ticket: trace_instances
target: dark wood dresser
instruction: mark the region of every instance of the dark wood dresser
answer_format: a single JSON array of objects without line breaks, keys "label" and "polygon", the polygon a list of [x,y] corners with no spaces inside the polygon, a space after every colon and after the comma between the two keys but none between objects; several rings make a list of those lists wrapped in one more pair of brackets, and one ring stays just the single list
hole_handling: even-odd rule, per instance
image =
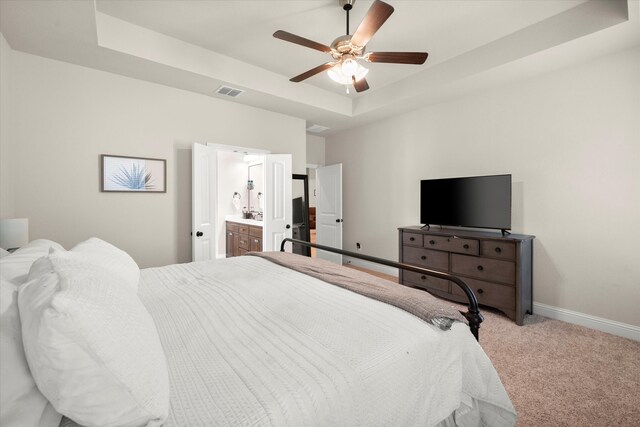
[{"label": "dark wood dresser", "polygon": [[[532,312],[532,271],[533,243],[534,236],[528,235],[508,234],[504,237],[498,232],[493,232],[440,228],[422,229],[418,226],[399,227],[399,262],[453,274],[463,279],[474,291],[479,303],[499,309],[521,326],[525,315]],[[400,283],[407,286],[423,288],[435,295],[458,302],[466,302],[467,298],[457,285],[446,280],[411,272],[400,271]]]}]

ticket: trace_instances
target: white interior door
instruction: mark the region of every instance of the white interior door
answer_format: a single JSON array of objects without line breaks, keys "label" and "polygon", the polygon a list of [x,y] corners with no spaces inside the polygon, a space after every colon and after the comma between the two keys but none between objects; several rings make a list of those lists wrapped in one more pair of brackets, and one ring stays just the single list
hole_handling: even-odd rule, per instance
[{"label": "white interior door", "polygon": [[217,251],[216,244],[216,215],[217,185],[217,150],[202,144],[194,143],[192,149],[192,261],[202,261],[215,259]]},{"label": "white interior door", "polygon": [[292,156],[289,154],[274,154],[272,155],[266,155],[264,159],[264,182],[263,245],[263,251],[279,251],[281,243],[284,238],[291,237],[292,233],[291,225],[292,221]]},{"label": "white interior door", "polygon": [[[342,249],[342,229],[343,225],[342,210],[342,164],[329,165],[331,166],[320,167],[316,169],[316,240],[317,244]],[[317,250],[317,257],[337,263],[342,265],[342,255],[332,253],[320,250]]]}]

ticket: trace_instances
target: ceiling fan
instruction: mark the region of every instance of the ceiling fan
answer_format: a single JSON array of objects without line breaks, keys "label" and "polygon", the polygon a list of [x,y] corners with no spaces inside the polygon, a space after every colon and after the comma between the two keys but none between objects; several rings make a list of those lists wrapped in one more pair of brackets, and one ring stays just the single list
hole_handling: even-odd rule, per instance
[{"label": "ceiling fan", "polygon": [[289,80],[293,82],[300,82],[315,75],[327,70],[330,77],[336,82],[347,85],[353,84],[356,92],[362,92],[370,88],[365,78],[368,69],[359,64],[358,60],[377,63],[415,64],[420,65],[426,61],[428,54],[424,52],[375,52],[365,53],[366,45],[395,10],[392,6],[380,0],[374,2],[353,35],[349,35],[349,12],[356,0],[339,0],[339,4],[346,12],[346,20],[347,34],[337,38],[328,46],[281,30],[277,31],[272,35],[276,38],[330,54],[333,60],[305,72]]}]

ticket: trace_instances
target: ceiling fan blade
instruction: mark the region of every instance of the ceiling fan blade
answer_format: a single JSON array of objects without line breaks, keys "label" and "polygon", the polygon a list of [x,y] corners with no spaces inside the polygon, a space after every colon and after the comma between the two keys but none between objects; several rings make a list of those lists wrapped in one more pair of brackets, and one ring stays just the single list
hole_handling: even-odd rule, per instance
[{"label": "ceiling fan blade", "polygon": [[372,52],[365,55],[365,59],[370,62],[383,63],[410,64],[423,64],[426,60],[429,54],[425,52]]},{"label": "ceiling fan blade", "polygon": [[384,23],[390,16],[394,12],[394,8],[390,5],[379,0],[376,0],[367,13],[367,14],[351,38],[351,44],[358,46],[365,46]]},{"label": "ceiling fan blade", "polygon": [[305,72],[301,74],[290,79],[291,82],[300,82],[306,79],[326,70],[334,66],[336,62],[330,62],[321,65]]},{"label": "ceiling fan blade", "polygon": [[331,53],[332,49],[328,46],[313,41],[293,34],[282,30],[277,30],[273,35],[273,37],[296,44],[311,48],[317,50],[327,53]]},{"label": "ceiling fan blade", "polygon": [[364,77],[358,81],[355,80],[355,76],[352,76],[353,84],[354,87],[357,93],[365,91],[369,89],[369,85]]}]

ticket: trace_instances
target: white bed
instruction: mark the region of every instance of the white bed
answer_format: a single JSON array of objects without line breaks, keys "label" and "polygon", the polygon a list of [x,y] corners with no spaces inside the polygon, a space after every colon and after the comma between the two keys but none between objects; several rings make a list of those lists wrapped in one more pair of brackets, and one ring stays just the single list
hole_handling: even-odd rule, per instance
[{"label": "white bed", "polygon": [[[450,331],[443,331],[397,308],[359,295],[256,257],[245,256],[212,262],[181,264],[141,270],[138,296],[154,322],[166,360],[169,382],[169,407],[164,425],[173,427],[259,425],[286,426],[391,426],[476,425],[507,426],[516,424],[514,409],[491,363],[465,324],[455,323]],[[75,425],[67,419],[65,425]]]}]

